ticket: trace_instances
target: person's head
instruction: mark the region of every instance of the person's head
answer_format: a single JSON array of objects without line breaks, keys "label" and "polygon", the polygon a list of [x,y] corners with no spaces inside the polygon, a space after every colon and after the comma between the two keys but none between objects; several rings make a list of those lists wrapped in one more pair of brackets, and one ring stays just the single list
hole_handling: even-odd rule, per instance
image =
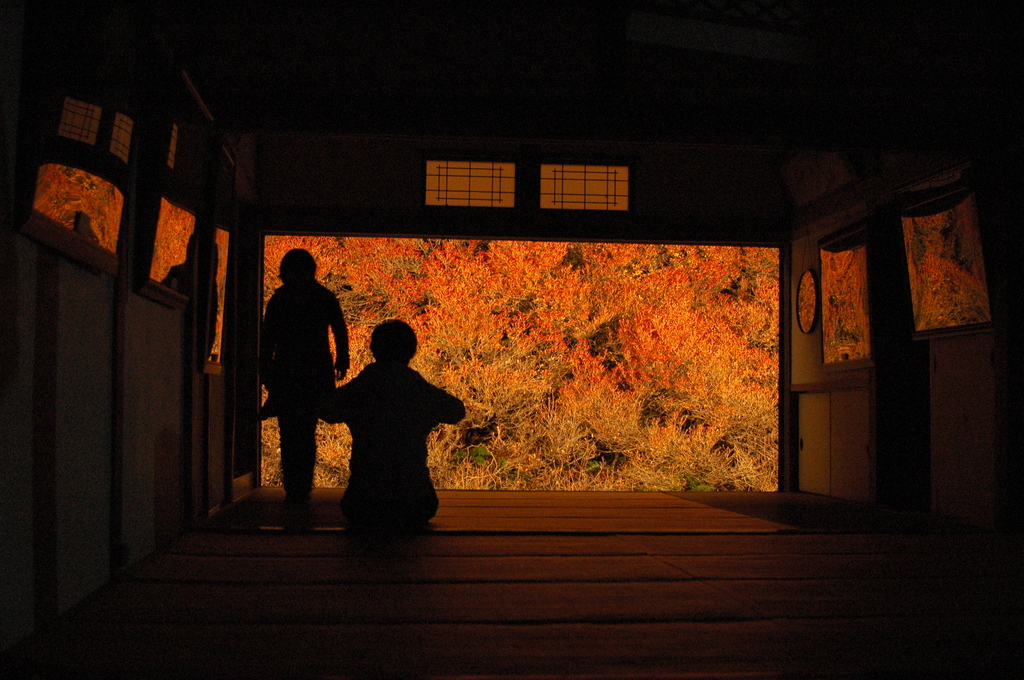
[{"label": "person's head", "polygon": [[292,249],[283,256],[280,265],[280,277],[283,282],[287,283],[291,281],[296,281],[304,279],[315,279],[316,269],[316,262],[312,255],[307,251],[303,249]]},{"label": "person's head", "polygon": [[370,349],[376,361],[408,364],[417,351],[417,340],[414,330],[407,324],[399,320],[389,320],[380,324],[371,332]]}]

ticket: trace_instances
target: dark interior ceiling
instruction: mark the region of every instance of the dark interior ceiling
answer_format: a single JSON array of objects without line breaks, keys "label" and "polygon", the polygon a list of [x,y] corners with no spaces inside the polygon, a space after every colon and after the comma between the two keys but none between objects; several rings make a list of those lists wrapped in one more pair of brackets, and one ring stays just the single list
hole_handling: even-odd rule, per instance
[{"label": "dark interior ceiling", "polygon": [[997,11],[975,2],[952,6],[935,3],[823,3],[794,0],[654,0],[650,1],[332,2],[257,0],[245,4],[169,2],[155,4],[155,27],[180,64],[186,68],[222,126],[246,131],[279,130],[523,138],[664,141],[820,147],[846,146],[950,148],[1002,142],[1020,128],[1016,4]]}]

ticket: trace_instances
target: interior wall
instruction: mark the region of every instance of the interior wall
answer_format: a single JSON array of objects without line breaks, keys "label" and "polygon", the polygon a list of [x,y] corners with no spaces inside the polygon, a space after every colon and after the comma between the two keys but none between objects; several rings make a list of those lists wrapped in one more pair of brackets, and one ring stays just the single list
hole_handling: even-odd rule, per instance
[{"label": "interior wall", "polygon": [[[848,177],[841,169],[824,173],[825,180],[811,172],[828,158],[796,165],[807,173],[791,172],[790,181],[811,177],[796,188],[798,234],[792,245],[793,268],[790,285],[794,291],[803,271],[809,267],[820,273],[818,241],[851,225],[864,225],[868,253],[872,358],[870,367],[849,371],[823,365],[821,327],[806,335],[792,323],[792,382],[802,398],[816,392],[830,395],[829,494],[861,500],[873,500],[886,506],[947,514],[977,525],[991,527],[998,523],[1000,451],[999,314],[1002,302],[996,286],[993,303],[995,331],[925,338],[915,336],[899,215],[893,205],[898,187],[950,166],[950,159],[920,157],[893,157],[875,162],[873,172],[838,185],[827,178]],[[991,252],[990,247],[998,243],[999,222],[990,218],[994,211],[983,216],[981,225],[987,265],[997,286],[1006,274],[996,273],[1003,254]],[[803,419],[817,417],[813,408],[798,409],[800,433],[814,429]],[[979,185],[979,193],[999,203],[987,186]],[[825,487],[811,474],[813,490]]]},{"label": "interior wall", "polygon": [[[130,295],[127,304],[125,333],[130,340],[125,347],[125,386],[123,492],[123,539],[126,563],[133,563],[157,548],[157,534],[180,526],[180,500],[158,488],[158,468],[169,467],[171,475],[162,474],[159,483],[180,491],[180,484],[173,480],[181,474],[180,448],[177,444],[181,422],[182,360],[180,345],[182,311],[163,306],[136,295]],[[158,511],[157,498],[170,507]]]},{"label": "interior wall", "polygon": [[265,205],[298,206],[341,206],[359,208],[386,207],[397,210],[419,207],[423,200],[417,187],[422,186],[422,179],[411,175],[421,168],[421,157],[414,146],[394,138],[376,137],[285,134],[263,134],[259,136],[257,161],[260,202]]},{"label": "interior wall", "polygon": [[[110,580],[113,557],[123,547],[128,561],[138,560],[181,530],[182,333],[180,313],[129,292],[123,319],[124,343],[116,338],[118,279],[91,269],[17,232],[27,213],[35,170],[34,143],[42,134],[32,108],[52,85],[48,63],[22,62],[21,38],[25,3],[0,0],[0,324],[0,458],[4,470],[0,478],[0,570],[0,649],[6,649]],[[124,233],[130,237],[135,232],[135,210],[129,194],[125,206]],[[46,35],[43,47],[23,54],[50,54]],[[121,471],[123,485],[114,493],[112,483]],[[125,392],[118,402],[117,386],[123,382]],[[118,515],[124,522],[112,526]],[[127,281],[131,270],[121,271]]]},{"label": "interior wall", "polygon": [[[0,434],[4,475],[0,474],[3,542],[0,593],[3,597],[1,646],[6,647],[32,631],[48,614],[66,611],[109,580],[111,575],[112,493],[115,411],[115,278],[71,261],[15,232],[16,220],[5,218],[2,230],[0,285],[4,293],[3,360],[0,376],[0,402],[4,416]],[[125,319],[124,393],[120,540],[127,562],[137,561],[181,531],[182,331],[181,312],[134,295],[129,296]],[[40,343],[39,310],[44,312],[44,326],[53,332],[54,343]],[[42,254],[57,265],[51,273],[40,272],[37,263]],[[41,369],[54,380],[38,379]],[[49,281],[53,286],[40,288],[40,281]]]},{"label": "interior wall", "polygon": [[996,474],[996,421],[997,417],[994,337],[990,331],[942,338],[931,338],[931,441],[932,501],[934,511],[965,519],[977,525],[992,527],[996,521],[997,481]]},{"label": "interior wall", "polygon": [[793,384],[808,384],[824,382],[828,377],[823,367],[822,326],[820,316],[820,300],[818,307],[819,318],[809,333],[805,333],[799,328],[796,310],[796,292],[802,274],[809,269],[813,270],[818,277],[820,295],[820,259],[818,249],[818,240],[826,233],[820,232],[795,239],[790,248],[792,261],[788,284],[790,289],[793,308],[791,312],[791,380]]},{"label": "interior wall", "polygon": [[[799,490],[853,500],[871,501],[875,499],[874,470],[874,452],[875,446],[872,410],[873,368],[859,364],[855,369],[845,369],[840,365],[828,367],[823,363],[823,346],[820,299],[818,310],[819,318],[809,334],[799,328],[795,307],[797,286],[804,271],[811,269],[818,275],[820,296],[820,261],[818,243],[833,231],[826,229],[796,239],[791,248],[792,266],[789,282],[794,308],[791,312],[791,384],[800,393],[797,401],[797,429],[804,444],[804,450],[797,449],[798,462],[814,467],[811,471],[798,469]],[[820,433],[809,450],[809,433]]]},{"label": "interior wall", "polygon": [[[833,152],[795,154],[781,170],[803,228],[793,240],[790,249],[792,263],[788,283],[791,294],[790,329],[790,385],[799,395],[795,401],[798,438],[795,454],[799,464],[812,469],[798,469],[799,490],[858,501],[874,501],[874,437],[872,405],[874,369],[870,362],[856,362],[850,366],[824,364],[822,323],[820,241],[855,224],[874,210],[862,201],[855,201],[852,205],[834,202],[834,197],[841,196],[861,179],[847,155]],[[814,272],[818,281],[817,320],[809,333],[802,332],[798,323],[796,292],[802,275],[808,268]]]},{"label": "interior wall", "polygon": [[845,499],[867,502],[874,500],[874,468],[871,391],[867,389],[834,390],[830,395],[830,495]]},{"label": "interior wall", "polygon": [[[782,244],[792,208],[777,171],[785,152],[778,149],[730,148],[689,145],[573,141],[435,138],[391,136],[266,133],[255,139],[255,175],[263,222],[270,229],[449,235],[459,235],[470,230],[493,236],[655,240]],[[427,158],[461,160],[472,159],[516,162],[517,204],[514,209],[424,210],[425,162]],[[539,165],[543,162],[628,164],[631,178],[629,212],[589,211],[585,217],[573,210],[539,210]]]},{"label": "interior wall", "polygon": [[33,518],[32,418],[34,313],[35,245],[0,222],[0,297],[3,301],[3,321],[0,325],[0,366],[0,414],[0,462],[4,470],[0,477],[0,532],[0,565],[3,575],[0,581],[0,650],[32,631],[34,623]]},{"label": "interior wall", "polygon": [[[0,0],[0,116],[3,120],[3,126],[8,132],[9,137],[0,149],[0,160],[6,167],[3,175],[8,178],[13,177],[16,145],[14,141],[17,127],[19,102],[17,94],[20,90],[20,76],[22,37],[24,22],[24,0]],[[13,205],[13,186],[5,184],[4,189],[8,194],[7,200]]]},{"label": "interior wall", "polygon": [[32,487],[32,421],[31,417],[34,320],[35,245],[13,231],[14,175],[24,2],[0,0],[0,415],[0,462],[3,472],[0,476],[0,542],[0,574],[0,651],[32,631],[34,615]]},{"label": "interior wall", "polygon": [[96,274],[63,259],[60,264],[59,336],[57,349],[56,434],[56,505],[59,611],[64,611],[109,579],[109,551],[113,393],[111,379],[113,340],[113,307],[114,279],[105,274]]}]

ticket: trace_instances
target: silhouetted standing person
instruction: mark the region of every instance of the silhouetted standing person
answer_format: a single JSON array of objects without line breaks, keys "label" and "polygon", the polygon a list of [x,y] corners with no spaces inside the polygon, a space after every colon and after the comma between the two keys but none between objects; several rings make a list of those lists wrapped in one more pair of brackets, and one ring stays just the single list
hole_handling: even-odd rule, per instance
[{"label": "silhouetted standing person", "polygon": [[437,513],[438,501],[427,466],[426,438],[438,423],[456,423],[466,415],[461,400],[428,382],[407,365],[416,352],[417,341],[414,331],[404,322],[393,320],[381,324],[372,331],[370,348],[375,360],[348,383],[338,388],[325,403],[321,415],[327,422],[347,422],[353,438],[349,483],[340,505],[351,525],[409,527],[426,523]]},{"label": "silhouetted standing person", "polygon": [[[282,257],[279,276],[284,284],[277,289],[267,304],[261,335],[260,364],[261,379],[268,390],[268,398],[260,414],[263,419],[276,416],[279,424],[283,481],[288,503],[301,503],[308,500],[312,486],[316,455],[317,404],[335,388],[335,376],[344,377],[349,366],[349,353],[347,331],[340,305],[335,295],[315,280],[316,263],[309,251],[293,248]],[[336,351],[332,366],[328,330],[333,331]]]}]

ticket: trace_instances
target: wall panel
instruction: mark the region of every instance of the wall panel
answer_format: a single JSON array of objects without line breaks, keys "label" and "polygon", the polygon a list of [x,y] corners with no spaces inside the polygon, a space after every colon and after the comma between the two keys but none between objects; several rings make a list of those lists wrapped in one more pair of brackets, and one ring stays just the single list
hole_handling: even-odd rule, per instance
[{"label": "wall panel", "polygon": [[[158,467],[168,466],[172,473],[159,482],[180,490],[181,463],[179,450],[171,443],[179,440],[181,424],[181,311],[162,306],[137,295],[128,297],[126,318],[125,379],[125,404],[123,480],[123,537],[128,565],[136,561],[156,548],[156,500],[163,492],[156,487]],[[180,500],[176,505],[179,509],[171,515],[176,518],[180,515]],[[173,495],[164,502],[174,502]]]},{"label": "wall panel", "polygon": [[6,300],[13,303],[0,331],[5,355],[0,374],[0,413],[4,414],[0,427],[0,463],[4,467],[0,478],[0,532],[0,568],[3,574],[0,587],[0,651],[32,631],[34,613],[33,532],[32,410],[35,291],[35,245],[0,223],[0,284]]},{"label": "wall panel", "polygon": [[870,395],[867,389],[835,391],[830,395],[831,451],[830,483],[832,496],[851,500],[872,501],[872,482],[873,458],[871,454]]},{"label": "wall panel", "polygon": [[805,393],[799,395],[799,439],[798,443],[799,455],[799,490],[826,495],[831,494],[831,417],[830,394],[826,393]]},{"label": "wall panel", "polygon": [[933,511],[963,518],[983,526],[992,526],[995,521],[996,477],[996,392],[994,362],[994,338],[990,332],[931,339],[931,415],[932,493]]},{"label": "wall panel", "polygon": [[112,432],[113,299],[114,279],[104,274],[97,274],[62,259],[60,263],[60,303],[56,403],[56,505],[59,608],[62,612],[107,581],[109,574],[109,539]]}]

